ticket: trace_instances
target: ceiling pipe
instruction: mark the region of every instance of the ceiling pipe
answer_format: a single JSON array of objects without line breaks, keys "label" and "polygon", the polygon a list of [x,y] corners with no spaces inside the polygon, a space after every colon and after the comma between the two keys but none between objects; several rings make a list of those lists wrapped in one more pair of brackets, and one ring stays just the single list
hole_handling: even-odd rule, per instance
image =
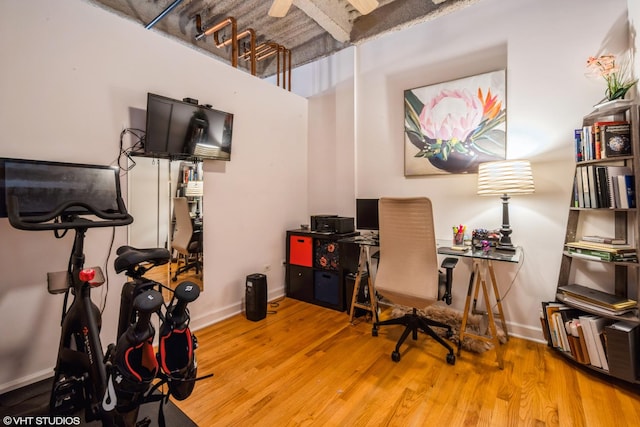
[{"label": "ceiling pipe", "polygon": [[[256,74],[256,34],[253,29],[249,28],[237,34],[236,41],[238,44],[243,38],[250,37],[250,47],[249,51],[237,57],[244,59],[250,58],[250,62],[251,74],[255,76]],[[219,40],[217,31],[214,34],[214,40],[216,47],[221,48],[227,46],[232,43],[232,39],[228,39],[221,42]]]},{"label": "ceiling pipe", "polygon": [[[264,42],[256,48],[257,56],[257,61],[262,61],[276,54],[276,82],[277,86],[282,87],[291,91],[291,51],[283,46],[273,42]],[[282,58],[282,67],[281,64],[281,56]],[[281,81],[281,73],[282,75],[282,84]]]},{"label": "ceiling pipe", "polygon": [[158,22],[162,19],[176,7],[184,0],[176,0],[171,4],[155,18],[149,23],[145,26],[146,30],[151,28]]},{"label": "ceiling pipe", "polygon": [[[238,63],[238,59],[251,60],[250,69],[253,76],[257,75],[256,66],[257,62],[268,58],[277,54],[276,68],[277,86],[280,86],[291,91],[291,51],[283,46],[273,42],[266,42],[256,45],[256,32],[250,28],[238,33],[236,20],[232,17],[228,17],[222,21],[205,30],[202,27],[202,20],[199,13],[196,17],[196,28],[199,33],[195,36],[196,40],[200,40],[208,35],[213,34],[216,47],[220,48],[232,45],[232,66],[237,69]],[[220,41],[218,32],[229,25],[231,25],[232,38]],[[250,37],[250,49],[239,54],[239,41],[245,37]],[[282,86],[280,81],[282,71]],[[281,67],[281,54],[283,66]]]},{"label": "ceiling pipe", "polygon": [[[237,25],[236,19],[232,17],[227,17],[227,18],[195,36],[195,40],[200,40],[206,36],[215,33],[214,37],[217,38],[217,32],[230,25],[231,27],[231,39],[230,43],[232,48],[232,57],[231,59],[233,68],[237,68],[238,64],[238,60]],[[195,18],[199,21],[199,16]]]}]

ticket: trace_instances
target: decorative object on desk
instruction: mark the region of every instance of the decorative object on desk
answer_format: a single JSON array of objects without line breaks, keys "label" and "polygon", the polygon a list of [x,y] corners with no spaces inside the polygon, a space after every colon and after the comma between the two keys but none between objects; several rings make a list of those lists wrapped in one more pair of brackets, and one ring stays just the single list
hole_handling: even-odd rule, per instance
[{"label": "decorative object on desk", "polygon": [[506,110],[505,69],[456,80],[404,91],[405,117],[405,176],[426,175],[452,173],[476,173],[479,163],[496,160],[504,159],[506,152]]},{"label": "decorative object on desk", "polygon": [[596,57],[590,56],[587,61],[588,76],[603,77],[607,84],[605,96],[601,102],[611,101],[624,98],[628,90],[636,84],[638,80],[631,77],[628,56],[616,62],[616,55],[608,54]]},{"label": "decorative object on desk", "polygon": [[496,248],[500,250],[515,250],[510,237],[512,232],[509,222],[508,201],[511,194],[528,194],[534,192],[534,185],[530,162],[527,160],[506,160],[480,164],[478,172],[478,194],[482,196],[500,195],[503,203],[503,211],[502,226],[500,230],[501,236],[500,240]]},{"label": "decorative object on desk", "polygon": [[489,246],[494,247],[496,246],[500,239],[500,234],[499,230],[474,229],[472,233],[472,246],[476,249],[482,249],[484,246],[483,242],[485,241],[488,242]]},{"label": "decorative object on desk", "polygon": [[[420,314],[434,320],[451,326],[453,333],[452,337],[447,337],[445,328],[434,328],[435,332],[440,336],[449,340],[457,346],[459,342],[459,333],[463,316],[462,312],[446,306],[442,301],[429,306],[424,309],[419,310]],[[481,335],[487,334],[488,325],[484,316],[477,314],[472,314],[468,316],[466,328],[468,332]],[[463,338],[462,347],[464,350],[478,353],[482,353],[493,348],[493,344],[489,342],[484,341],[467,336]],[[411,310],[395,307],[391,313],[391,318],[400,317]],[[498,337],[501,343],[506,343],[506,337],[502,329],[498,328]]]}]

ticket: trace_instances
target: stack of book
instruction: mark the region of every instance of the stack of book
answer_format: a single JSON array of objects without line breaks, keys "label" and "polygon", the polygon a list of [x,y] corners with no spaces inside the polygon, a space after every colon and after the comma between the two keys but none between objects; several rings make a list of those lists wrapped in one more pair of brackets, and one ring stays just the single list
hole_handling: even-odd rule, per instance
[{"label": "stack of book", "polygon": [[601,121],[579,129],[575,129],[574,134],[576,154],[576,161],[583,161],[596,160],[615,157],[632,155],[631,142],[630,123],[626,121]]},{"label": "stack of book", "polygon": [[[637,251],[634,246],[622,243],[625,241],[595,236],[584,236],[581,240],[574,242],[569,242],[565,244],[566,251],[573,256],[599,261],[614,262],[638,262]],[[604,243],[614,241],[618,243]],[[603,241],[596,241],[600,239]]]},{"label": "stack of book", "polygon": [[624,314],[637,309],[637,301],[611,294],[601,291],[577,284],[572,284],[559,287],[558,289],[562,292],[562,300],[567,303],[593,312],[615,316]]},{"label": "stack of book", "polygon": [[605,335],[605,326],[615,323],[617,321],[599,316],[590,314],[564,304],[555,302],[542,302],[542,309],[544,331],[549,345],[572,356],[579,363],[590,365],[609,371],[609,363]]},{"label": "stack of book", "polygon": [[607,166],[585,165],[576,168],[576,173],[574,179],[573,206],[583,208],[635,208],[635,178],[630,168],[626,166],[617,166],[611,165]]}]

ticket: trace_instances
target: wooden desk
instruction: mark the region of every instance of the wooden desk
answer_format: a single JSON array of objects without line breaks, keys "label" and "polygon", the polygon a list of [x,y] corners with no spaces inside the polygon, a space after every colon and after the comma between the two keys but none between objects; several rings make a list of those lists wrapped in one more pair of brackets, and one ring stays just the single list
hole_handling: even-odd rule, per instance
[{"label": "wooden desk", "polygon": [[[498,337],[495,316],[499,318],[501,326],[507,340],[509,338],[499,290],[493,266],[493,261],[518,263],[521,258],[521,248],[517,247],[515,252],[505,252],[492,249],[487,252],[470,248],[465,251],[451,250],[450,241],[438,242],[438,253],[462,257],[471,258],[473,262],[473,267],[469,282],[460,332],[458,348],[458,357],[461,352],[461,344],[465,336],[471,337],[492,343],[496,351],[496,360],[500,369],[504,369],[503,354],[503,349]],[[471,307],[472,314],[486,314],[488,318],[490,335],[478,335],[465,331]],[[477,311],[477,305],[480,289],[482,289],[482,297],[487,309],[486,313]],[[497,313],[493,313],[492,304],[495,299]],[[491,287],[486,286],[489,279],[491,283]]]}]

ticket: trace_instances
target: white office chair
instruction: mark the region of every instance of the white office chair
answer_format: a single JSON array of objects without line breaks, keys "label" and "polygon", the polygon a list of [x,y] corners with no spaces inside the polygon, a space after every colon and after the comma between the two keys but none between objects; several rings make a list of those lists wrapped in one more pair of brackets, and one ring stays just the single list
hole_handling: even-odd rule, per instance
[{"label": "white office chair", "polygon": [[[413,340],[417,340],[419,329],[436,340],[449,351],[445,361],[450,364],[455,364],[455,356],[452,347],[432,330],[432,326],[446,329],[448,337],[453,333],[451,327],[443,323],[432,320],[418,313],[418,309],[423,309],[443,298],[447,303],[451,303],[450,294],[452,276],[451,272],[458,260],[451,258],[445,259],[442,266],[448,270],[446,276],[439,273],[431,201],[425,197],[415,198],[381,198],[379,202],[379,216],[380,258],[375,284],[376,293],[395,304],[410,308],[413,310],[401,317],[373,323],[372,336],[378,336],[378,327],[388,325],[404,325],[405,329],[391,355],[393,361],[398,362],[400,358],[400,347],[411,332]],[[439,287],[441,279],[445,281],[445,292],[439,296]]]}]

